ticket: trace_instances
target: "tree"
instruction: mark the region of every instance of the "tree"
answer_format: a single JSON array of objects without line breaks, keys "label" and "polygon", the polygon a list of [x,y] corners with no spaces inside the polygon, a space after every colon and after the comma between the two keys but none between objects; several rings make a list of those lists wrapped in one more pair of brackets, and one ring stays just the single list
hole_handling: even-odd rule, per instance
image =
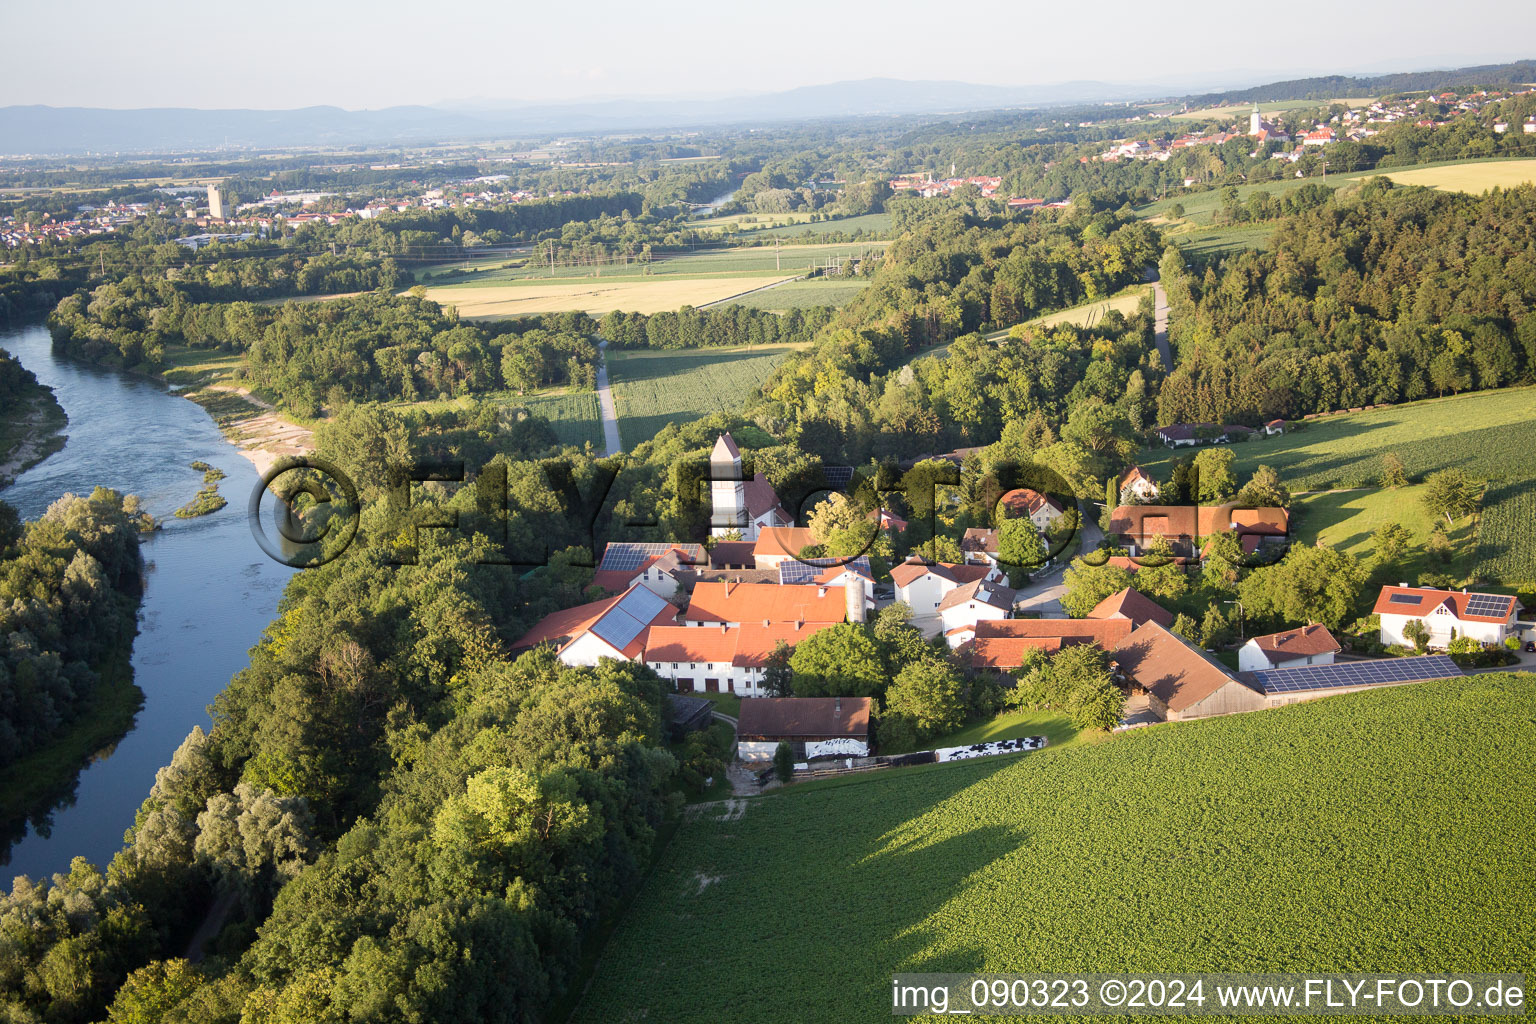
[{"label": "tree", "polygon": [[998,532],[998,562],[1006,568],[1011,586],[1020,587],[1027,581],[1030,571],[1044,564],[1047,553],[1044,541],[1032,520],[1024,517],[1006,517],[1000,525]]},{"label": "tree", "polygon": [[1384,524],[1372,534],[1373,560],[1378,567],[1397,562],[1403,555],[1412,538],[1410,532],[1398,522]]},{"label": "tree", "polygon": [[166,1016],[203,983],[203,978],[197,967],[182,959],[154,961],[130,974],[114,998],[107,1015],[108,1024],[160,1024]]},{"label": "tree", "polygon": [[1080,559],[1074,559],[1064,573],[1063,580],[1065,591],[1059,600],[1063,608],[1072,618],[1083,618],[1096,606],[1106,598],[1132,585],[1132,576],[1127,570],[1107,563],[1096,566],[1087,563]]},{"label": "tree", "polygon": [[1064,648],[1051,659],[1050,670],[1055,688],[1078,728],[1110,731],[1119,724],[1123,716],[1125,695],[1108,670],[1108,655],[1095,644],[1078,644]]},{"label": "tree", "polygon": [[1201,643],[1201,636],[1200,627],[1193,617],[1181,612],[1175,618],[1171,631],[1193,644]]},{"label": "tree", "polygon": [[764,670],[764,687],[770,697],[788,697],[792,695],[793,672],[790,667],[791,649],[787,643],[780,639],[767,659]]},{"label": "tree", "polygon": [[1403,635],[1412,642],[1417,652],[1421,654],[1427,651],[1431,635],[1427,626],[1421,619],[1411,619],[1403,625]]},{"label": "tree", "polygon": [[1363,564],[1355,557],[1326,546],[1298,546],[1292,548],[1281,561],[1249,575],[1241,584],[1239,590],[1244,608],[1250,617],[1297,623],[1313,621],[1321,622],[1331,629],[1337,629],[1355,618],[1355,608],[1368,574]]},{"label": "tree", "polygon": [[1237,489],[1237,482],[1232,467],[1235,456],[1230,448],[1208,448],[1195,455],[1194,467],[1198,474],[1198,502],[1205,504],[1218,504],[1230,497]]},{"label": "tree", "polygon": [[931,659],[912,663],[901,670],[887,691],[884,707],[884,715],[905,719],[910,722],[918,740],[954,731],[964,724],[967,714],[963,681],[954,667],[944,660]]},{"label": "tree", "polygon": [[1421,498],[1422,503],[1431,516],[1443,516],[1448,524],[1453,524],[1454,520],[1469,515],[1477,509],[1481,493],[1480,488],[1473,484],[1460,469],[1450,468],[1431,474],[1426,480],[1426,488]]},{"label": "tree", "polygon": [[1191,585],[1185,566],[1176,561],[1171,542],[1161,534],[1155,536],[1147,546],[1141,557],[1143,563],[1134,576],[1137,591],[1168,601],[1176,601],[1188,593]]},{"label": "tree", "polygon": [[1380,485],[1384,488],[1393,488],[1406,485],[1407,481],[1404,465],[1400,457],[1394,453],[1390,452],[1382,454],[1381,462]]},{"label": "tree", "polygon": [[1259,507],[1287,507],[1290,502],[1290,494],[1281,481],[1276,470],[1266,465],[1260,465],[1255,470],[1249,481],[1238,494],[1237,500],[1246,506]]},{"label": "tree", "polygon": [[789,743],[781,740],[776,747],[773,762],[774,773],[781,783],[787,783],[792,779],[794,770],[794,757],[792,749]]},{"label": "tree", "polygon": [[1211,649],[1216,649],[1232,641],[1233,628],[1221,611],[1218,604],[1212,603],[1208,607],[1200,627],[1205,646]]},{"label": "tree", "polygon": [[795,696],[869,696],[879,693],[885,682],[880,648],[864,627],[854,623],[840,623],[815,633],[796,644],[790,659]]},{"label": "tree", "polygon": [[865,547],[878,528],[869,522],[856,503],[850,500],[843,494],[834,492],[825,500],[817,504],[809,513],[808,524],[812,537],[817,543],[826,544],[835,531],[856,531],[861,534]]}]

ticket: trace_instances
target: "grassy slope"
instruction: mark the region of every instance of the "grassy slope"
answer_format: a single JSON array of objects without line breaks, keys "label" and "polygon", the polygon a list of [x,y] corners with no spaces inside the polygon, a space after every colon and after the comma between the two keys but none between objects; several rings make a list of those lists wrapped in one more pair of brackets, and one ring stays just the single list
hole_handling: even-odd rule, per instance
[{"label": "grassy slope", "polygon": [[1486,676],[1348,695],[1271,711],[1132,732],[1105,743],[795,787],[752,800],[739,820],[722,821],[718,806],[683,825],[612,937],[574,1021],[718,1021],[724,1007],[749,1008],[752,1021],[805,1023],[889,1020],[888,989],[894,971],[1397,971],[1443,969],[1536,970],[1536,876],[1529,871],[1529,834],[1536,825],[1536,788],[1518,783],[1536,752],[1536,686],[1528,677]]},{"label": "grassy slope", "polygon": [[1320,542],[1363,559],[1370,559],[1376,553],[1371,535],[1381,526],[1395,522],[1405,527],[1411,536],[1408,552],[1393,567],[1404,581],[1416,580],[1422,572],[1447,572],[1462,578],[1472,570],[1475,556],[1475,517],[1470,516],[1458,521],[1448,534],[1459,557],[1449,566],[1431,562],[1424,549],[1432,526],[1420,503],[1424,485],[1411,485],[1401,488],[1336,491],[1309,495],[1299,499],[1292,510],[1298,512],[1297,541],[1308,545]]},{"label": "grassy slope", "polygon": [[606,356],[625,450],[651,438],[669,422],[688,422],[717,411],[739,412],[748,396],[795,347],[789,345],[736,348],[708,348],[677,350],[609,350]]}]

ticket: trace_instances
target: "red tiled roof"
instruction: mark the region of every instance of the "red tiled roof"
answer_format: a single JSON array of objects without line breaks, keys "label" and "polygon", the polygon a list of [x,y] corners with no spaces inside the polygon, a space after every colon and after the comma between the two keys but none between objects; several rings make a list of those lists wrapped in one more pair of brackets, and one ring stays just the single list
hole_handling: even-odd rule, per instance
[{"label": "red tiled roof", "polygon": [[744,496],[749,516],[753,521],[770,512],[777,510],[779,520],[787,522],[789,517],[782,508],[775,490],[763,473],[756,473],[753,478],[744,482]]},{"label": "red tiled roof", "polygon": [[971,645],[972,666],[1002,669],[1016,668],[1023,663],[1024,654],[1028,649],[1056,650],[1063,646],[1087,643],[1094,644],[1107,651],[1112,649],[1132,631],[1133,626],[1128,620],[1116,618],[1103,620],[1059,619],[1030,619],[984,620],[977,623],[975,628],[976,636]]},{"label": "red tiled roof", "polygon": [[865,697],[819,698],[750,698],[742,701],[738,719],[738,735],[743,738],[761,737],[768,740],[783,739],[812,739],[820,737],[867,737],[868,733],[871,698]]},{"label": "red tiled roof", "polygon": [[1247,686],[1221,666],[1158,623],[1148,622],[1140,626],[1116,647],[1112,656],[1122,672],[1137,685],[1155,695],[1173,712],[1180,712],[1198,703],[1228,684]]},{"label": "red tiled roof", "polygon": [[1161,535],[1171,539],[1205,537],[1231,529],[1244,533],[1283,536],[1288,532],[1288,515],[1285,509],[1277,507],[1244,508],[1235,501],[1216,506],[1198,506],[1128,505],[1117,507],[1111,515],[1108,532],[1140,539]]},{"label": "red tiled roof", "polygon": [[841,586],[807,586],[758,583],[701,582],[695,586],[684,618],[688,621],[721,622],[842,622],[846,615],[845,588]]},{"label": "red tiled roof", "polygon": [[796,556],[803,549],[816,543],[810,529],[801,527],[765,527],[760,532],[753,549],[754,557],[763,556]]},{"label": "red tiled roof", "polygon": [[1342,648],[1322,624],[1310,624],[1303,627],[1262,636],[1253,637],[1249,640],[1265,653],[1271,663],[1287,660],[1292,658],[1339,652]]},{"label": "red tiled roof", "polygon": [[1088,613],[1088,619],[1101,619],[1120,618],[1129,620],[1136,629],[1150,620],[1165,627],[1171,627],[1175,616],[1133,588],[1125,588],[1104,599]]},{"label": "red tiled roof", "polygon": [[[1462,591],[1448,591],[1428,588],[1400,587],[1384,586],[1372,611],[1376,614],[1408,615],[1418,617],[1428,614],[1443,605],[1448,605],[1458,619],[1475,622],[1492,623],[1503,623],[1516,613],[1518,601],[1505,595],[1487,595]],[[1508,612],[1504,615],[1470,614],[1467,610],[1472,598],[1485,597],[1508,603]]]},{"label": "red tiled roof", "polygon": [[1030,488],[1016,488],[1003,494],[999,500],[1004,507],[1016,514],[1032,515],[1043,507],[1047,507],[1057,512],[1064,511],[1060,503],[1049,496]]},{"label": "red tiled roof", "polygon": [[536,646],[541,643],[578,635],[584,631],[619,600],[621,594],[551,613],[528,631],[513,645],[514,649]]}]

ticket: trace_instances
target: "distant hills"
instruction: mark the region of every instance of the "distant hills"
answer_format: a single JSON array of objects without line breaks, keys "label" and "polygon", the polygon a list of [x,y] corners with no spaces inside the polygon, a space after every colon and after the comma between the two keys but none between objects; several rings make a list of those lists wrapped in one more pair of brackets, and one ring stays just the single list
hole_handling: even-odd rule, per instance
[{"label": "distant hills", "polygon": [[[779,92],[722,99],[622,99],[554,104],[522,104],[487,101],[439,106],[407,106],[351,111],[328,105],[289,110],[157,108],[126,110],[16,106],[0,108],[0,154],[140,153],[231,148],[331,147],[401,144],[775,122],[862,116],[941,114],[1004,108],[1129,101],[1166,97],[1165,87],[1091,81],[1016,87],[878,78],[803,87]],[[1384,92],[1459,88],[1471,85],[1536,82],[1536,59],[1505,64],[1363,77],[1333,76],[1308,78],[1187,97],[1191,105],[1377,94]]]}]

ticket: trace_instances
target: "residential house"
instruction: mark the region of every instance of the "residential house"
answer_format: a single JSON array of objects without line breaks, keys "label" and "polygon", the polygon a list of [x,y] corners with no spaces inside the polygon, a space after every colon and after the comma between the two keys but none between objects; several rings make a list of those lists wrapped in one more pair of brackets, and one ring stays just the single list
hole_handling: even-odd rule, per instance
[{"label": "residential house", "polygon": [[1156,481],[1139,466],[1133,466],[1121,476],[1119,483],[1119,504],[1143,503],[1155,501],[1160,493]]},{"label": "residential house", "polygon": [[826,697],[822,698],[763,698],[743,701],[738,716],[738,757],[745,761],[771,761],[780,742],[789,743],[797,758],[807,760],[824,756],[863,756],[869,753],[871,697]]},{"label": "residential house", "polygon": [[1313,623],[1299,628],[1251,638],[1239,650],[1239,671],[1255,671],[1332,664],[1341,647],[1325,626]]},{"label": "residential house", "polygon": [[1442,590],[1401,585],[1383,587],[1373,610],[1380,620],[1380,639],[1383,644],[1413,646],[1403,631],[1410,621],[1419,620],[1429,629],[1429,647],[1443,649],[1456,637],[1469,637],[1487,644],[1499,644],[1519,629],[1515,621],[1521,605],[1513,596]]},{"label": "residential house", "polygon": [[1323,146],[1336,142],[1336,136],[1333,130],[1325,126],[1306,133],[1302,136],[1302,146]]},{"label": "residential house", "polygon": [[708,564],[710,569],[747,569],[756,567],[754,553],[755,541],[717,541],[708,553]]},{"label": "residential house", "polygon": [[1018,593],[1004,584],[982,578],[955,587],[947,592],[941,600],[937,609],[948,646],[954,649],[973,637],[978,624],[983,621],[1007,619]]},{"label": "residential house", "polygon": [[943,598],[956,587],[979,580],[994,578],[996,570],[980,565],[926,562],[915,556],[892,568],[890,575],[895,587],[897,600],[908,605],[916,617],[935,617]]},{"label": "residential house", "polygon": [[1289,520],[1285,509],[1277,507],[1245,507],[1235,501],[1216,506],[1129,505],[1117,507],[1110,516],[1107,533],[1129,549],[1132,555],[1140,555],[1156,537],[1164,537],[1173,547],[1175,554],[1193,556],[1197,541],[1230,531],[1241,537],[1257,537],[1268,543],[1283,542],[1288,534]]},{"label": "residential house", "polygon": [[1170,629],[1174,621],[1174,615],[1138,591],[1129,587],[1121,590],[1099,602],[1086,616],[1091,620],[1125,620],[1130,622],[1132,629],[1138,628],[1147,622],[1153,622]]},{"label": "residential house", "polygon": [[1063,505],[1054,498],[1030,488],[1016,488],[1003,494],[998,501],[1012,518],[1028,518],[1042,534],[1066,512]]},{"label": "residential house", "polygon": [[682,578],[695,568],[707,564],[703,547],[697,543],[609,542],[594,574],[594,583],[605,590],[619,593],[639,583],[666,599],[675,593]]},{"label": "residential house", "polygon": [[852,559],[822,558],[782,561],[777,566],[778,582],[783,585],[808,585],[842,587],[848,590],[848,621],[865,622],[866,613],[873,610],[875,581],[867,555],[860,555]]},{"label": "residential house", "polygon": [[1162,443],[1171,448],[1199,445],[1203,443],[1219,443],[1228,440],[1218,425],[1211,423],[1198,423],[1192,424],[1180,423],[1158,428],[1157,435]]},{"label": "residential house", "polygon": [[1180,721],[1266,708],[1266,698],[1261,688],[1232,676],[1222,665],[1157,622],[1148,621],[1138,627],[1116,646],[1111,656],[1117,673],[1132,690],[1126,709],[1128,721]]},{"label": "residential house", "polygon": [[1264,424],[1263,431],[1268,436],[1284,435],[1285,430],[1285,419],[1274,419]]},{"label": "residential house", "polygon": [[653,627],[675,625],[677,618],[677,609],[666,600],[638,583],[619,595],[556,612],[544,618],[513,645],[514,651],[531,648],[543,643],[553,643],[563,664],[591,666],[604,658],[633,661],[643,652],[648,632]]},{"label": "residential house", "polygon": [[1001,574],[998,559],[999,534],[997,530],[974,527],[966,529],[960,543],[964,564],[973,565],[985,565]]}]

